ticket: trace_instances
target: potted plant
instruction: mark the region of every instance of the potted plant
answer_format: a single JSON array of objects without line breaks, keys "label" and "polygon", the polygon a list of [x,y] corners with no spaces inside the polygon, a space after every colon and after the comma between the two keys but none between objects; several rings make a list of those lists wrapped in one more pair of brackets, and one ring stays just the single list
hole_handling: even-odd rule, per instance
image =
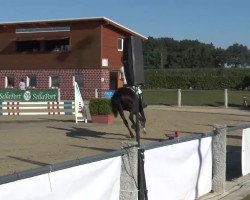
[{"label": "potted plant", "polygon": [[92,98],[94,99],[90,99],[89,106],[89,110],[91,115],[92,121],[93,122],[101,123],[105,123],[109,124],[113,123],[113,117],[112,113],[111,100],[106,98]]}]

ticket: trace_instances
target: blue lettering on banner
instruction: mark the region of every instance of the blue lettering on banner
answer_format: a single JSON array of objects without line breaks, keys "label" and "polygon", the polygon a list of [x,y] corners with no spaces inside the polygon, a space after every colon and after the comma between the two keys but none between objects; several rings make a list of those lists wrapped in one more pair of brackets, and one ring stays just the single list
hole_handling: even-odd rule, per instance
[{"label": "blue lettering on banner", "polygon": [[114,94],[115,90],[105,90],[104,93],[104,98],[106,98],[111,99]]}]

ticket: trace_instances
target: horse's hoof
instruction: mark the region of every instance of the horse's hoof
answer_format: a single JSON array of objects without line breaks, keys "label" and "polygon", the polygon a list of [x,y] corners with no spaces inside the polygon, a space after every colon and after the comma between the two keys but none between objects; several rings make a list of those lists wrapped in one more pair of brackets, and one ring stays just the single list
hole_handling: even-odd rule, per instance
[{"label": "horse's hoof", "polygon": [[130,135],[131,137],[132,140],[134,137],[134,135],[133,134]]},{"label": "horse's hoof", "polygon": [[131,126],[132,129],[135,129],[135,125],[133,123]]}]

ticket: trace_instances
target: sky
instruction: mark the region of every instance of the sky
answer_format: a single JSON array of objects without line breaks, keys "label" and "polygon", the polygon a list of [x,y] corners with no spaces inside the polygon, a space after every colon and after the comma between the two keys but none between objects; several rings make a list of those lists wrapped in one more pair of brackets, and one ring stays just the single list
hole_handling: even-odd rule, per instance
[{"label": "sky", "polygon": [[176,40],[197,40],[204,43],[212,43],[216,47],[220,47],[224,49],[236,43],[246,46],[250,49],[250,0],[122,0],[91,0],[87,1],[81,0],[0,0],[0,23],[5,22],[30,21],[80,18],[97,17],[106,17],[122,25],[147,37],[151,36],[155,38],[164,37],[172,38]]}]

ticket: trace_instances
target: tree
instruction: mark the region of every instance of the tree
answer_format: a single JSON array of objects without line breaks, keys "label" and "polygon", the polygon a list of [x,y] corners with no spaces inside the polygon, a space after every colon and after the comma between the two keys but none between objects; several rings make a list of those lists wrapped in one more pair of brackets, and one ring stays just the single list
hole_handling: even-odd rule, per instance
[{"label": "tree", "polygon": [[221,48],[217,48],[217,50],[216,48],[213,54],[214,60],[214,64],[216,68],[223,68],[225,63],[226,63],[227,57],[226,52],[227,51]]},{"label": "tree", "polygon": [[249,59],[249,51],[247,47],[237,43],[230,46],[228,47],[226,51],[227,58],[226,61],[227,65],[231,66],[235,68],[240,67],[245,67],[250,64]]},{"label": "tree", "polygon": [[147,41],[144,41],[143,46],[144,60],[145,68],[149,69],[170,68],[224,68],[225,64],[226,64],[232,67],[245,67],[250,65],[250,53],[247,47],[239,44],[235,44],[229,47],[225,50],[221,48],[215,48],[212,43],[208,44],[202,43],[197,40],[186,40],[178,41],[171,38],[157,38],[149,37]]}]

